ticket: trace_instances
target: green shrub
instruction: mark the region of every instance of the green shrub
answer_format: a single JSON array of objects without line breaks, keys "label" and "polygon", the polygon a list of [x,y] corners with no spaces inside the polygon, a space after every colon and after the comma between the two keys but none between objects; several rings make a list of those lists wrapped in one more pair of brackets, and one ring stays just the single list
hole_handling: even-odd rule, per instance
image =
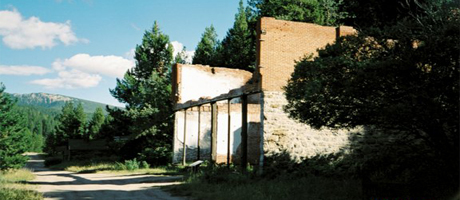
[{"label": "green shrub", "polygon": [[139,168],[140,163],[135,159],[137,158],[132,159],[134,160],[125,160],[125,166],[127,170],[131,171],[138,170]]},{"label": "green shrub", "polygon": [[126,166],[122,163],[118,162],[116,162],[114,168],[116,170],[120,170],[118,171],[125,170],[126,170]]},{"label": "green shrub", "polygon": [[150,166],[146,161],[142,161],[140,165],[140,168],[143,169],[149,169],[150,167]]},{"label": "green shrub", "polygon": [[148,162],[147,164],[144,160],[142,163],[136,160],[138,159],[134,158],[133,160],[125,160],[124,163],[122,163],[116,162],[115,166],[115,170],[127,170],[132,171],[137,170],[141,168],[143,168],[148,169],[149,167]]}]

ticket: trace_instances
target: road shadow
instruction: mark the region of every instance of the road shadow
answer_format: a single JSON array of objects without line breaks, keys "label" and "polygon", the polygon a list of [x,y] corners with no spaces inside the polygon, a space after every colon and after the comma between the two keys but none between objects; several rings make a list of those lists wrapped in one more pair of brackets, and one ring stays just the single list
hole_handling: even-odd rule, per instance
[{"label": "road shadow", "polygon": [[43,155],[35,154],[28,154],[30,159],[26,165],[27,168],[34,172],[36,179],[25,183],[37,186],[37,190],[44,193],[45,199],[50,199],[54,200],[63,199],[67,200],[96,199],[100,200],[135,199],[141,200],[152,199],[178,200],[182,200],[185,198],[176,197],[172,197],[167,193],[161,190],[161,186],[180,184],[183,180],[182,176],[159,176],[142,174],[132,175],[105,174],[87,173],[77,173],[65,171],[52,170],[44,166],[44,162]]}]

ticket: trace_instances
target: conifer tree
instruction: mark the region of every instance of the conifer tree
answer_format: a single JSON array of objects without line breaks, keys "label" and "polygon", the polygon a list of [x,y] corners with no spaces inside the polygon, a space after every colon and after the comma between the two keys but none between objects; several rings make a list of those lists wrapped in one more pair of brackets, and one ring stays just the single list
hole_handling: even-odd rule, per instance
[{"label": "conifer tree", "polygon": [[[117,79],[117,85],[114,89],[110,90],[111,94],[121,102],[126,104],[126,111],[122,111],[122,115],[117,114],[111,117],[129,118],[129,123],[133,125],[128,128],[131,139],[125,146],[125,149],[121,151],[126,154],[125,158],[131,158],[140,156],[152,164],[168,162],[171,149],[172,117],[171,86],[170,76],[173,59],[173,48],[169,41],[169,37],[161,32],[156,21],[151,31],[146,31],[142,40],[142,44],[137,46],[135,52],[136,66],[127,72],[122,80]],[[154,150],[147,150],[147,147]]]},{"label": "conifer tree", "polygon": [[251,30],[248,24],[248,19],[246,11],[243,5],[243,1],[240,0],[239,5],[238,12],[235,16],[235,21],[233,26],[227,33],[226,37],[223,39],[221,48],[219,48],[219,56],[218,60],[222,61],[221,66],[232,68],[245,69],[253,72],[256,60],[255,55],[255,44],[251,32]]},{"label": "conifer tree", "polygon": [[217,34],[213,25],[209,26],[211,27],[206,27],[201,39],[196,48],[194,57],[192,62],[193,64],[212,65],[216,64],[215,59],[216,59],[217,49],[219,42],[217,38]]},{"label": "conifer tree", "polygon": [[338,25],[343,18],[347,17],[347,13],[342,11],[341,8],[343,1],[341,0],[248,0],[249,4],[253,12],[258,16],[273,17],[284,20],[293,21],[309,22],[321,25]]},{"label": "conifer tree", "polygon": [[84,109],[81,103],[75,108],[73,102],[66,102],[66,104],[62,107],[61,112],[57,117],[58,125],[56,128],[56,134],[49,136],[49,142],[53,142],[46,145],[56,146],[63,145],[67,142],[68,139],[83,139],[86,134],[86,114],[84,113]]},{"label": "conifer tree", "polygon": [[21,116],[13,109],[15,105],[14,101],[10,99],[8,95],[4,93],[5,87],[0,82],[0,170],[3,170],[13,168],[21,168],[25,163],[28,158],[22,155],[29,147],[30,141],[31,143],[30,137],[27,137],[26,131],[23,127],[25,126],[21,122]]},{"label": "conifer tree", "polygon": [[72,136],[72,138],[84,138],[86,134],[86,114],[84,111],[84,109],[82,103],[79,103],[77,107],[75,109],[74,107],[75,125],[76,128],[75,135]]},{"label": "conifer tree", "polygon": [[94,139],[98,137],[100,130],[105,120],[105,116],[104,116],[102,108],[98,107],[93,114],[92,118],[91,119],[88,124],[88,139]]},{"label": "conifer tree", "polygon": [[58,125],[56,128],[56,137],[53,146],[56,146],[63,145],[71,136],[72,135],[76,134],[74,111],[74,104],[71,102],[66,102],[64,106],[62,107],[61,112],[57,117]]}]

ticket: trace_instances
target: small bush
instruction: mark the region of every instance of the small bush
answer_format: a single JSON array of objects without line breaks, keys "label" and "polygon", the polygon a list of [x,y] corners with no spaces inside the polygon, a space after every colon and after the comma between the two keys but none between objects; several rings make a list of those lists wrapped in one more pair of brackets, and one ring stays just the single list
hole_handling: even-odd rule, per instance
[{"label": "small bush", "polygon": [[132,171],[137,170],[142,168],[143,169],[147,169],[150,167],[149,164],[144,161],[142,163],[136,160],[138,159],[134,158],[133,160],[125,160],[124,163],[122,163],[116,162],[114,169],[117,170],[125,170]]},{"label": "small bush", "polygon": [[143,169],[149,169],[150,167],[150,166],[146,161],[142,161],[140,165],[140,168]]},{"label": "small bush", "polygon": [[132,159],[134,160],[125,160],[125,166],[127,170],[131,171],[138,170],[139,168],[140,163],[135,159],[137,158]]},{"label": "small bush", "polygon": [[116,162],[114,168],[116,170],[120,170],[118,171],[125,170],[126,170],[126,168],[124,164],[119,162]]}]

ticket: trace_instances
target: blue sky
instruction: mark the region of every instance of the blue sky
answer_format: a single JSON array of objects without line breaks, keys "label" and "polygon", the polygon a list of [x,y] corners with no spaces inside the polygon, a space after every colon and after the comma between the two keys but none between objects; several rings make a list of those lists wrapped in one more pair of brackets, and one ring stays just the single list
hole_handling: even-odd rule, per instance
[{"label": "blue sky", "polygon": [[116,78],[121,78],[127,69],[134,66],[133,53],[135,46],[140,43],[145,30],[151,29],[154,21],[157,21],[162,32],[170,36],[170,41],[179,52],[184,45],[191,56],[206,27],[213,25],[221,40],[233,23],[239,0],[59,0],[0,0],[0,80],[6,87],[6,92],[13,93],[32,93],[41,92],[59,94],[115,105],[121,105],[109,94],[109,88],[115,88]]}]

